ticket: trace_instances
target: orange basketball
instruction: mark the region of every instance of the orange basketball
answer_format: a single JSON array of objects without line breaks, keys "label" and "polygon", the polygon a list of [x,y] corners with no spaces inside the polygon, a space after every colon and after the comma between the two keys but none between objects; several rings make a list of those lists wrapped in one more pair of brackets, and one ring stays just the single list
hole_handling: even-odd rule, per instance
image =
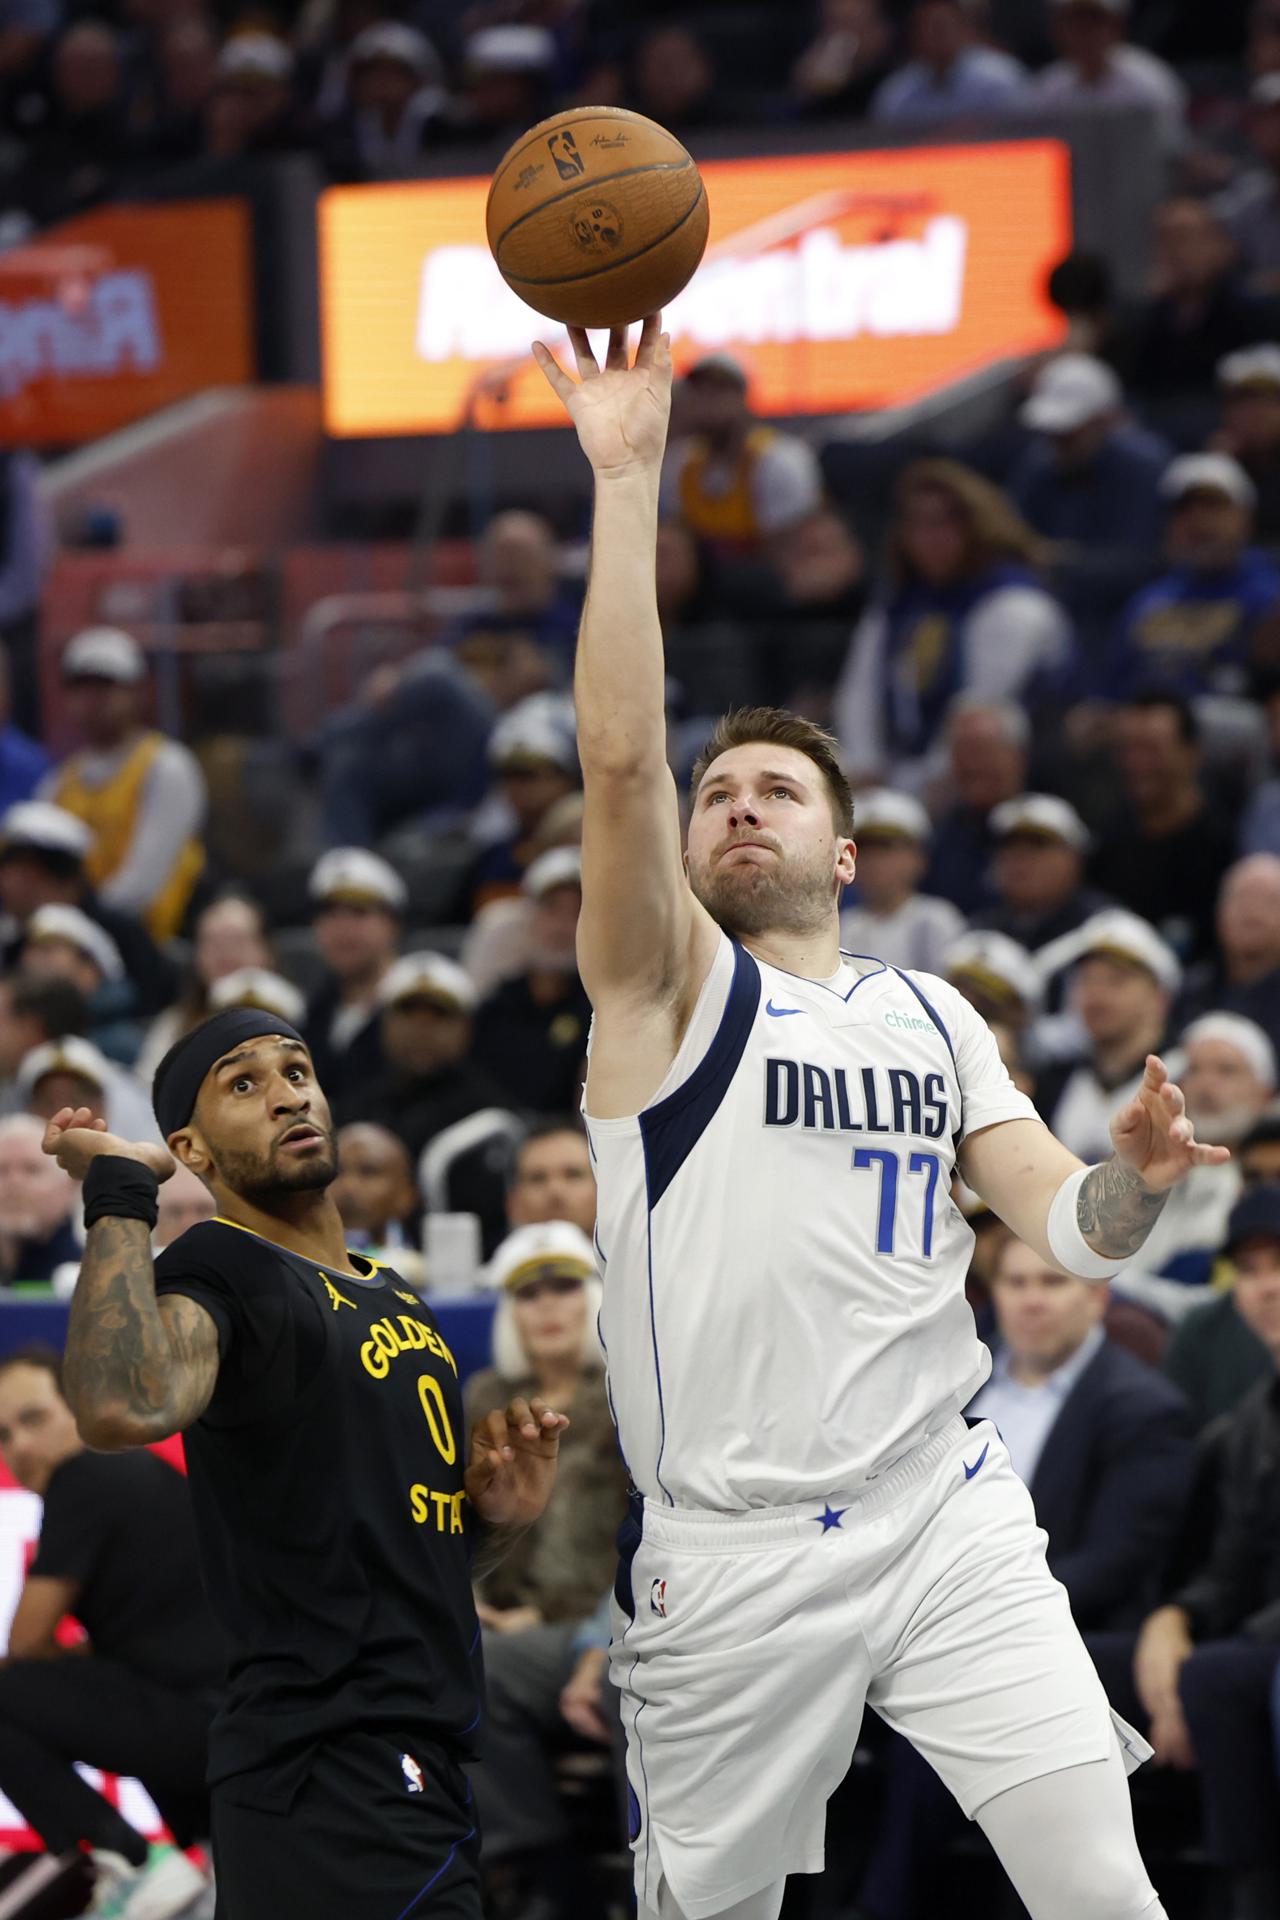
[{"label": "orange basketball", "polygon": [[486,208],[487,241],[505,281],[534,309],[566,324],[597,328],[626,325],[667,304],[688,282],[705,251],[709,207],[699,171],[685,148],[660,125],[632,111],[610,107],[578,107],[546,119],[513,144],[493,176]]}]

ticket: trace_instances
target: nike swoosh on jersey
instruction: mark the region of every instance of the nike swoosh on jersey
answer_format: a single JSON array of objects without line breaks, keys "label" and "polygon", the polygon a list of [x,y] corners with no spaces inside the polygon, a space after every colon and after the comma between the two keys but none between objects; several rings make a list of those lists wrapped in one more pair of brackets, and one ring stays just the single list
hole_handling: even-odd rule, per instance
[{"label": "nike swoosh on jersey", "polygon": [[775,1007],[770,998],[766,1005],[766,1013],[773,1017],[784,1017],[795,1014],[799,1014],[802,1010],[797,1008],[781,1008]]},{"label": "nike swoosh on jersey", "polygon": [[989,1441],[984,1446],[976,1461],[971,1466],[967,1463],[962,1463],[966,1480],[972,1479],[982,1467],[986,1459],[989,1449]]}]

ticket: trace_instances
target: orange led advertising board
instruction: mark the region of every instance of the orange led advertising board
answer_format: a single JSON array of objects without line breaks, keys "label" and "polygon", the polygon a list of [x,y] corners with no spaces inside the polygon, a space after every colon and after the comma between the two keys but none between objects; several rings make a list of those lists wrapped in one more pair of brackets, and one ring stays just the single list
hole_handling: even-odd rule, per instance
[{"label": "orange led advertising board", "polygon": [[[1043,291],[1047,271],[1071,245],[1069,153],[1062,143],[1048,139],[1007,144],[820,154],[709,162],[702,167],[712,215],[708,253],[691,283],[666,312],[678,367],[715,348],[734,352],[751,370],[754,406],[764,415],[835,413],[903,404],[1000,358],[1053,346],[1065,327]],[[502,281],[484,242],[485,178],[329,189],[319,204],[325,425],[337,437],[453,431],[479,393],[478,417],[486,426],[535,428],[564,418],[527,351],[532,338],[562,344],[564,330],[530,310]]]}]

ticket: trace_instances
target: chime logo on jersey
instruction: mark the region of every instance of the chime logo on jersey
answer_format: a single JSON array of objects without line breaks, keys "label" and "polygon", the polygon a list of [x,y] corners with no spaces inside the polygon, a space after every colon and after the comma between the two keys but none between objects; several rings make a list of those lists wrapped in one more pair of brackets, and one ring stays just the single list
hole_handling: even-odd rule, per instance
[{"label": "chime logo on jersey", "polygon": [[421,1767],[414,1757],[407,1753],[401,1753],[400,1760],[407,1790],[412,1793],[420,1793],[424,1791],[424,1778]]},{"label": "chime logo on jersey", "polygon": [[654,1614],[662,1618],[667,1618],[666,1598],[667,1584],[666,1579],[656,1579],[651,1583],[650,1606]]}]

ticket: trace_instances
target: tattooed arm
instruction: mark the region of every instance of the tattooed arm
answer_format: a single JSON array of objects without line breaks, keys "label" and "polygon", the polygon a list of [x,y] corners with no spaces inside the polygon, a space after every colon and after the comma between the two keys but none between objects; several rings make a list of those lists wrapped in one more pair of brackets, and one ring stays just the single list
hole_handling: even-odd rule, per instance
[{"label": "tattooed arm", "polygon": [[[212,1317],[197,1302],[178,1294],[156,1297],[149,1227],[143,1219],[107,1216],[91,1225],[71,1308],[64,1364],[64,1388],[82,1438],[93,1447],[108,1450],[144,1445],[176,1433],[200,1416],[213,1394],[219,1363],[218,1335]],[[105,1155],[137,1161],[162,1181],[173,1172],[173,1159],[162,1146],[120,1140],[86,1109],[63,1109],[49,1122],[43,1146],[75,1179],[83,1180],[93,1160]]]},{"label": "tattooed arm", "polygon": [[1165,1205],[1169,1190],[1151,1191],[1139,1173],[1116,1154],[1109,1159],[1090,1167],[1076,1197],[1076,1220],[1083,1238],[1098,1254],[1117,1260],[1134,1256],[1141,1248]]}]

